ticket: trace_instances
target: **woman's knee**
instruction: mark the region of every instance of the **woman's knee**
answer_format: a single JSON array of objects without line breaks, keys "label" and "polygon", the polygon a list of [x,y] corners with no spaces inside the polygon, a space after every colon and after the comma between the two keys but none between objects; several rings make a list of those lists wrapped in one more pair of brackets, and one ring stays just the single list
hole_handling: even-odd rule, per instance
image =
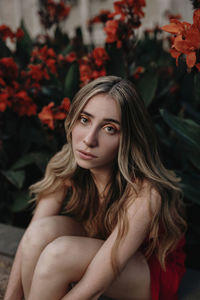
[{"label": "woman's knee", "polygon": [[49,243],[55,239],[60,236],[69,235],[84,235],[84,231],[80,225],[75,221],[72,218],[64,216],[49,216],[51,217],[47,217],[39,219],[33,222],[26,231],[22,241],[22,251],[25,252],[30,253],[31,250],[35,250],[39,248],[40,249],[44,247]]},{"label": "woman's knee", "polygon": [[52,276],[52,272],[53,270],[53,275],[60,274],[64,272],[66,279],[66,281],[68,276],[67,271],[69,270],[70,279],[72,275],[78,258],[78,254],[80,250],[77,249],[76,244],[72,241],[71,237],[59,237],[47,245],[42,252],[38,261],[37,268],[37,277],[39,276],[40,279],[48,279]]},{"label": "woman's knee", "polygon": [[22,249],[23,253],[32,249],[34,250],[35,249],[41,246],[44,242],[52,234],[51,231],[51,223],[48,219],[44,218],[45,219],[40,219],[33,222],[27,229],[22,240]]},{"label": "woman's knee", "polygon": [[86,238],[88,237],[63,236],[56,239],[47,245],[40,256],[37,266],[37,275],[41,279],[50,279],[53,270],[54,275],[65,274],[65,278],[67,282],[74,282],[79,280],[83,275],[86,269],[98,250],[102,246],[103,241],[94,239]]}]

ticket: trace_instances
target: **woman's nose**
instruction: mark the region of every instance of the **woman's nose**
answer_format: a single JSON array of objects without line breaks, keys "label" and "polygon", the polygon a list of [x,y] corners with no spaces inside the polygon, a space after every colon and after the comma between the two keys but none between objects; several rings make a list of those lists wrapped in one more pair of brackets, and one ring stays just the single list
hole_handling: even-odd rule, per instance
[{"label": "woman's nose", "polygon": [[85,144],[89,147],[94,147],[98,145],[98,134],[95,129],[91,129],[87,134],[84,139],[85,140],[83,140]]}]

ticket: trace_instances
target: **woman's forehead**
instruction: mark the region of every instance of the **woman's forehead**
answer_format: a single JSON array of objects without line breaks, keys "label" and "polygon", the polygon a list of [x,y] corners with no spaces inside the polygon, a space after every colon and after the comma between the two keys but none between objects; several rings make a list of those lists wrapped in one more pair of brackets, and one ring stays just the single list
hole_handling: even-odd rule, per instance
[{"label": "woman's forehead", "polygon": [[89,100],[83,108],[82,111],[85,111],[94,116],[101,116],[105,118],[115,119],[119,121],[120,121],[120,110],[118,105],[115,99],[114,99],[108,94],[98,94],[89,99]]}]

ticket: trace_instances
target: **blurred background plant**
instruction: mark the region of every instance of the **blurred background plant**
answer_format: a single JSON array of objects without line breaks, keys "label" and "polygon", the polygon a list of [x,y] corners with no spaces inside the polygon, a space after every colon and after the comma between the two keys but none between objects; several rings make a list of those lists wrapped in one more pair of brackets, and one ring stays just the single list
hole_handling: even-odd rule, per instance
[{"label": "blurred background plant", "polygon": [[[69,38],[68,34],[62,30],[62,21],[66,19],[70,13],[70,5],[65,1],[40,0],[40,8],[39,13],[44,32],[32,40],[23,23],[15,33],[6,25],[0,25],[0,187],[1,191],[0,212],[0,222],[26,227],[31,217],[31,210],[28,204],[29,197],[28,186],[43,177],[46,164],[51,156],[65,143],[65,134],[63,124],[68,112],[73,97],[80,87],[97,77],[111,74],[128,78],[137,86],[153,119],[159,140],[160,152],[166,167],[174,170],[181,179],[181,184],[184,192],[189,230],[188,228],[186,250],[188,254],[187,265],[196,268],[200,267],[197,259],[200,249],[200,193],[199,189],[200,177],[200,115],[199,111],[200,103],[200,16],[199,1],[192,1],[194,12],[193,24],[180,21],[181,15],[169,15],[169,24],[161,28],[157,26],[143,32],[139,39],[136,30],[140,27],[144,14],[145,0],[114,1],[113,11],[103,10],[88,22],[88,30],[92,36],[92,32],[97,23],[101,23],[106,36],[104,47],[95,47],[93,43],[89,45],[84,45],[80,28],[76,29],[76,34],[73,38]],[[8,46],[8,40],[15,46],[13,51]],[[53,35],[48,32],[53,29]],[[171,33],[170,37],[164,31]]]}]

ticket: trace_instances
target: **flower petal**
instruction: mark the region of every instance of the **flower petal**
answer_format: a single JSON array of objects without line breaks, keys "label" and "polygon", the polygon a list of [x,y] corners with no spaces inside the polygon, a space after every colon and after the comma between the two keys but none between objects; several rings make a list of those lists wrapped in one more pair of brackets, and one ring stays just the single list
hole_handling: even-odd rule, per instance
[{"label": "flower petal", "polygon": [[177,24],[171,23],[170,24],[162,26],[161,29],[164,31],[168,32],[172,34],[178,34],[180,31],[179,26],[178,28]]},{"label": "flower petal", "polygon": [[187,55],[186,60],[187,66],[190,68],[194,67],[194,66],[196,62],[196,52],[191,52]]}]

